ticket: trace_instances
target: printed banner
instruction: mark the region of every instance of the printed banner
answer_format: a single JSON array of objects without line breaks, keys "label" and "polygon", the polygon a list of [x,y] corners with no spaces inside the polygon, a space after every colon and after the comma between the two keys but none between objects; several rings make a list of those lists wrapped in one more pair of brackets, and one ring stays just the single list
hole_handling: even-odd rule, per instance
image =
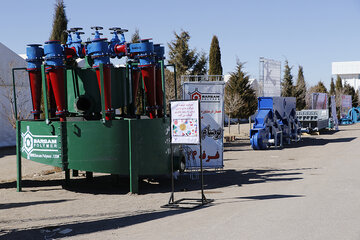
[{"label": "printed banner", "polygon": [[[201,131],[201,136],[203,167],[206,168],[223,168],[223,134],[224,112],[224,82],[185,82],[183,85],[183,99],[187,100],[190,99],[200,99]],[[185,152],[186,164],[186,169],[190,170],[200,168],[200,146],[192,145],[184,145],[183,147]]]},{"label": "printed banner", "polygon": [[328,97],[326,93],[312,93],[312,109],[328,109]]},{"label": "printed banner", "polygon": [[171,116],[171,144],[200,144],[199,123],[199,104],[197,99],[192,101],[174,101],[170,102]]},{"label": "printed banner", "polygon": [[348,112],[352,107],[352,96],[350,95],[342,95],[341,98],[340,115],[341,118],[346,117],[348,113]]},{"label": "printed banner", "polygon": [[336,100],[335,96],[331,96],[331,113],[334,125],[335,130],[338,130],[338,120],[336,110],[336,102],[335,98]]}]

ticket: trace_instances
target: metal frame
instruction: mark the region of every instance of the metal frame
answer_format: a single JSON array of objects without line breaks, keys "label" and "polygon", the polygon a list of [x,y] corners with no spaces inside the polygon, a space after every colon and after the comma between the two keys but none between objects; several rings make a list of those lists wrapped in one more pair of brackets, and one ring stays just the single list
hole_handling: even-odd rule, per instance
[{"label": "metal frame", "polygon": [[[177,208],[190,209],[202,206],[210,203],[214,201],[213,199],[207,199],[204,193],[204,180],[203,175],[202,153],[201,155],[202,149],[201,144],[202,140],[201,135],[201,117],[200,102],[201,101],[197,100],[198,104],[198,108],[199,128],[199,144],[186,144],[189,145],[200,145],[200,159],[201,189],[201,199],[193,198],[183,198],[175,201],[174,192],[174,181],[173,170],[174,172],[173,165],[173,146],[176,144],[170,143],[171,147],[171,188],[172,188],[170,197],[168,202],[169,203],[160,207],[165,208]],[[193,100],[173,100],[175,101],[170,101],[169,105],[170,109],[170,126],[171,128],[172,121],[171,106],[171,102],[188,101],[195,101]],[[180,206],[180,204],[190,205],[194,205],[192,207],[188,207]],[[187,202],[185,201],[195,201],[195,203]]]},{"label": "metal frame", "polygon": [[17,169],[17,192],[20,192],[22,189],[22,181],[21,183],[22,175],[22,166],[20,148],[21,143],[20,132],[20,120],[18,119],[17,108],[16,92],[15,77],[15,71],[20,70],[26,70],[26,68],[13,68],[12,71],[13,92],[14,98],[14,112],[16,123],[16,149]]}]

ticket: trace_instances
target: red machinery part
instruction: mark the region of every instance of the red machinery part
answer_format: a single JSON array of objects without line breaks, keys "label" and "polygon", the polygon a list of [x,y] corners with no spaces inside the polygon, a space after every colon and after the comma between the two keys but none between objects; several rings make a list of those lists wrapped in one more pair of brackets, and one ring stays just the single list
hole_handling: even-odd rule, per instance
[{"label": "red machinery part", "polygon": [[162,84],[161,69],[162,68],[158,67],[156,69],[156,104],[158,107],[157,111],[157,115],[159,118],[163,117],[163,95]]},{"label": "red machinery part", "polygon": [[147,98],[147,107],[149,114],[150,119],[156,118],[155,117],[156,95],[156,91],[155,74],[155,65],[148,65],[150,66],[143,67],[142,66],[141,71],[143,78],[145,91]]},{"label": "red machinery part", "polygon": [[121,45],[116,45],[114,49],[114,52],[117,54],[122,53],[126,54],[126,49],[127,49],[125,44]]},{"label": "red machinery part", "polygon": [[[51,86],[51,88],[55,98],[56,106],[57,112],[56,110],[56,115],[60,117],[60,121],[64,121],[66,120],[65,115],[66,111],[65,98],[65,91],[64,72],[64,68],[62,67],[51,67],[47,69],[49,81],[50,80],[48,83],[48,87],[50,82]],[[50,106],[52,105],[50,99]],[[51,100],[51,95],[50,98]]]},{"label": "red machinery part", "polygon": [[51,82],[50,79],[49,74],[50,73],[46,72],[47,85],[47,89],[48,103],[49,107],[50,117],[53,118],[57,115],[55,115],[56,109],[56,104],[54,94],[52,88]]},{"label": "red machinery part", "polygon": [[34,117],[35,120],[40,119],[40,115],[41,111],[40,109],[41,101],[41,71],[39,68],[36,68],[32,69],[27,69],[29,75],[29,79],[31,92],[32,101],[33,109],[31,113],[33,113]]},{"label": "red machinery part", "polygon": [[[104,91],[105,105],[106,117],[105,115],[106,120],[110,120],[111,118],[112,111],[111,106],[111,65],[104,65],[103,71],[104,83]],[[101,88],[100,69],[98,68],[96,68],[96,73],[98,81],[99,90],[101,95]]]},{"label": "red machinery part", "polygon": [[74,58],[77,54],[76,53],[76,49],[74,47],[70,48],[67,48],[66,46],[64,53],[65,51],[65,55],[66,59]]}]

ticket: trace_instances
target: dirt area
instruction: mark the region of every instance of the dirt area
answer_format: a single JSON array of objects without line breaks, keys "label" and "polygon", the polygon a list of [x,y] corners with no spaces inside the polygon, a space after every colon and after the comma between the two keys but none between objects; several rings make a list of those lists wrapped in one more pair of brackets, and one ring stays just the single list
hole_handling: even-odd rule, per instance
[{"label": "dirt area", "polygon": [[[231,135],[236,136],[236,141],[226,144],[224,155],[224,170],[216,172],[208,171],[204,175],[206,197],[215,200],[211,205],[191,210],[160,208],[170,200],[170,179],[146,179],[140,182],[140,195],[129,194],[129,180],[105,174],[95,174],[93,180],[87,180],[81,171],[79,177],[73,177],[69,186],[62,188],[64,176],[63,172],[56,172],[53,167],[23,160],[24,192],[16,192],[16,161],[14,148],[0,149],[0,239],[169,239],[352,239],[360,239],[360,206],[358,202],[360,195],[359,155],[360,155],[359,124],[340,127],[340,132],[328,131],[316,136],[304,136],[300,142],[294,143],[282,149],[270,149],[262,151],[251,150],[248,137],[250,124],[240,124],[240,134],[237,125],[231,126]],[[193,179],[188,175],[181,175],[175,183],[175,199],[200,197],[199,180]],[[224,130],[228,136],[228,128]]]}]

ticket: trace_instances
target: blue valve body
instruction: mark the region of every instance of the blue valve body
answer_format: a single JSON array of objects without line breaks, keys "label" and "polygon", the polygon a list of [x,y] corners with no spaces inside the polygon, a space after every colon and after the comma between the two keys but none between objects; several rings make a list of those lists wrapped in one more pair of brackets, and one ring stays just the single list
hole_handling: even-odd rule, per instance
[{"label": "blue valve body", "polygon": [[122,32],[121,37],[121,39],[119,39],[118,35],[115,30],[113,33],[113,37],[110,42],[109,47],[109,51],[110,57],[114,58],[115,57],[121,58],[122,57],[126,54],[123,53],[117,54],[115,52],[115,47],[118,45],[124,45],[126,43],[124,34]]},{"label": "blue valve body", "polygon": [[71,43],[71,44],[67,45],[71,48],[75,48],[77,56],[81,58],[85,57],[84,56],[82,49],[83,49],[82,40],[80,36],[79,32],[75,32],[75,38]]},{"label": "blue valve body", "polygon": [[106,64],[110,64],[110,59],[109,54],[108,43],[106,38],[102,38],[104,39],[94,39],[87,47],[87,54],[91,56],[94,60],[94,67],[98,67],[100,63]]},{"label": "blue valve body", "polygon": [[129,45],[129,50],[130,54],[132,53],[136,54],[135,58],[139,59],[139,67],[143,67],[154,64],[155,63],[154,54],[153,56],[154,51],[154,47],[153,43],[148,40],[143,40],[139,43],[133,43]]},{"label": "blue valve body", "polygon": [[47,65],[54,66],[62,66],[64,65],[63,60],[64,56],[63,51],[63,49],[60,43],[60,41],[55,40],[53,41],[49,41],[45,42],[44,48],[45,60]]},{"label": "blue valve body", "polygon": [[27,60],[26,58],[27,64],[27,68],[30,69],[40,68],[43,61],[44,50],[41,46],[40,44],[29,44],[27,48],[26,47]]}]

